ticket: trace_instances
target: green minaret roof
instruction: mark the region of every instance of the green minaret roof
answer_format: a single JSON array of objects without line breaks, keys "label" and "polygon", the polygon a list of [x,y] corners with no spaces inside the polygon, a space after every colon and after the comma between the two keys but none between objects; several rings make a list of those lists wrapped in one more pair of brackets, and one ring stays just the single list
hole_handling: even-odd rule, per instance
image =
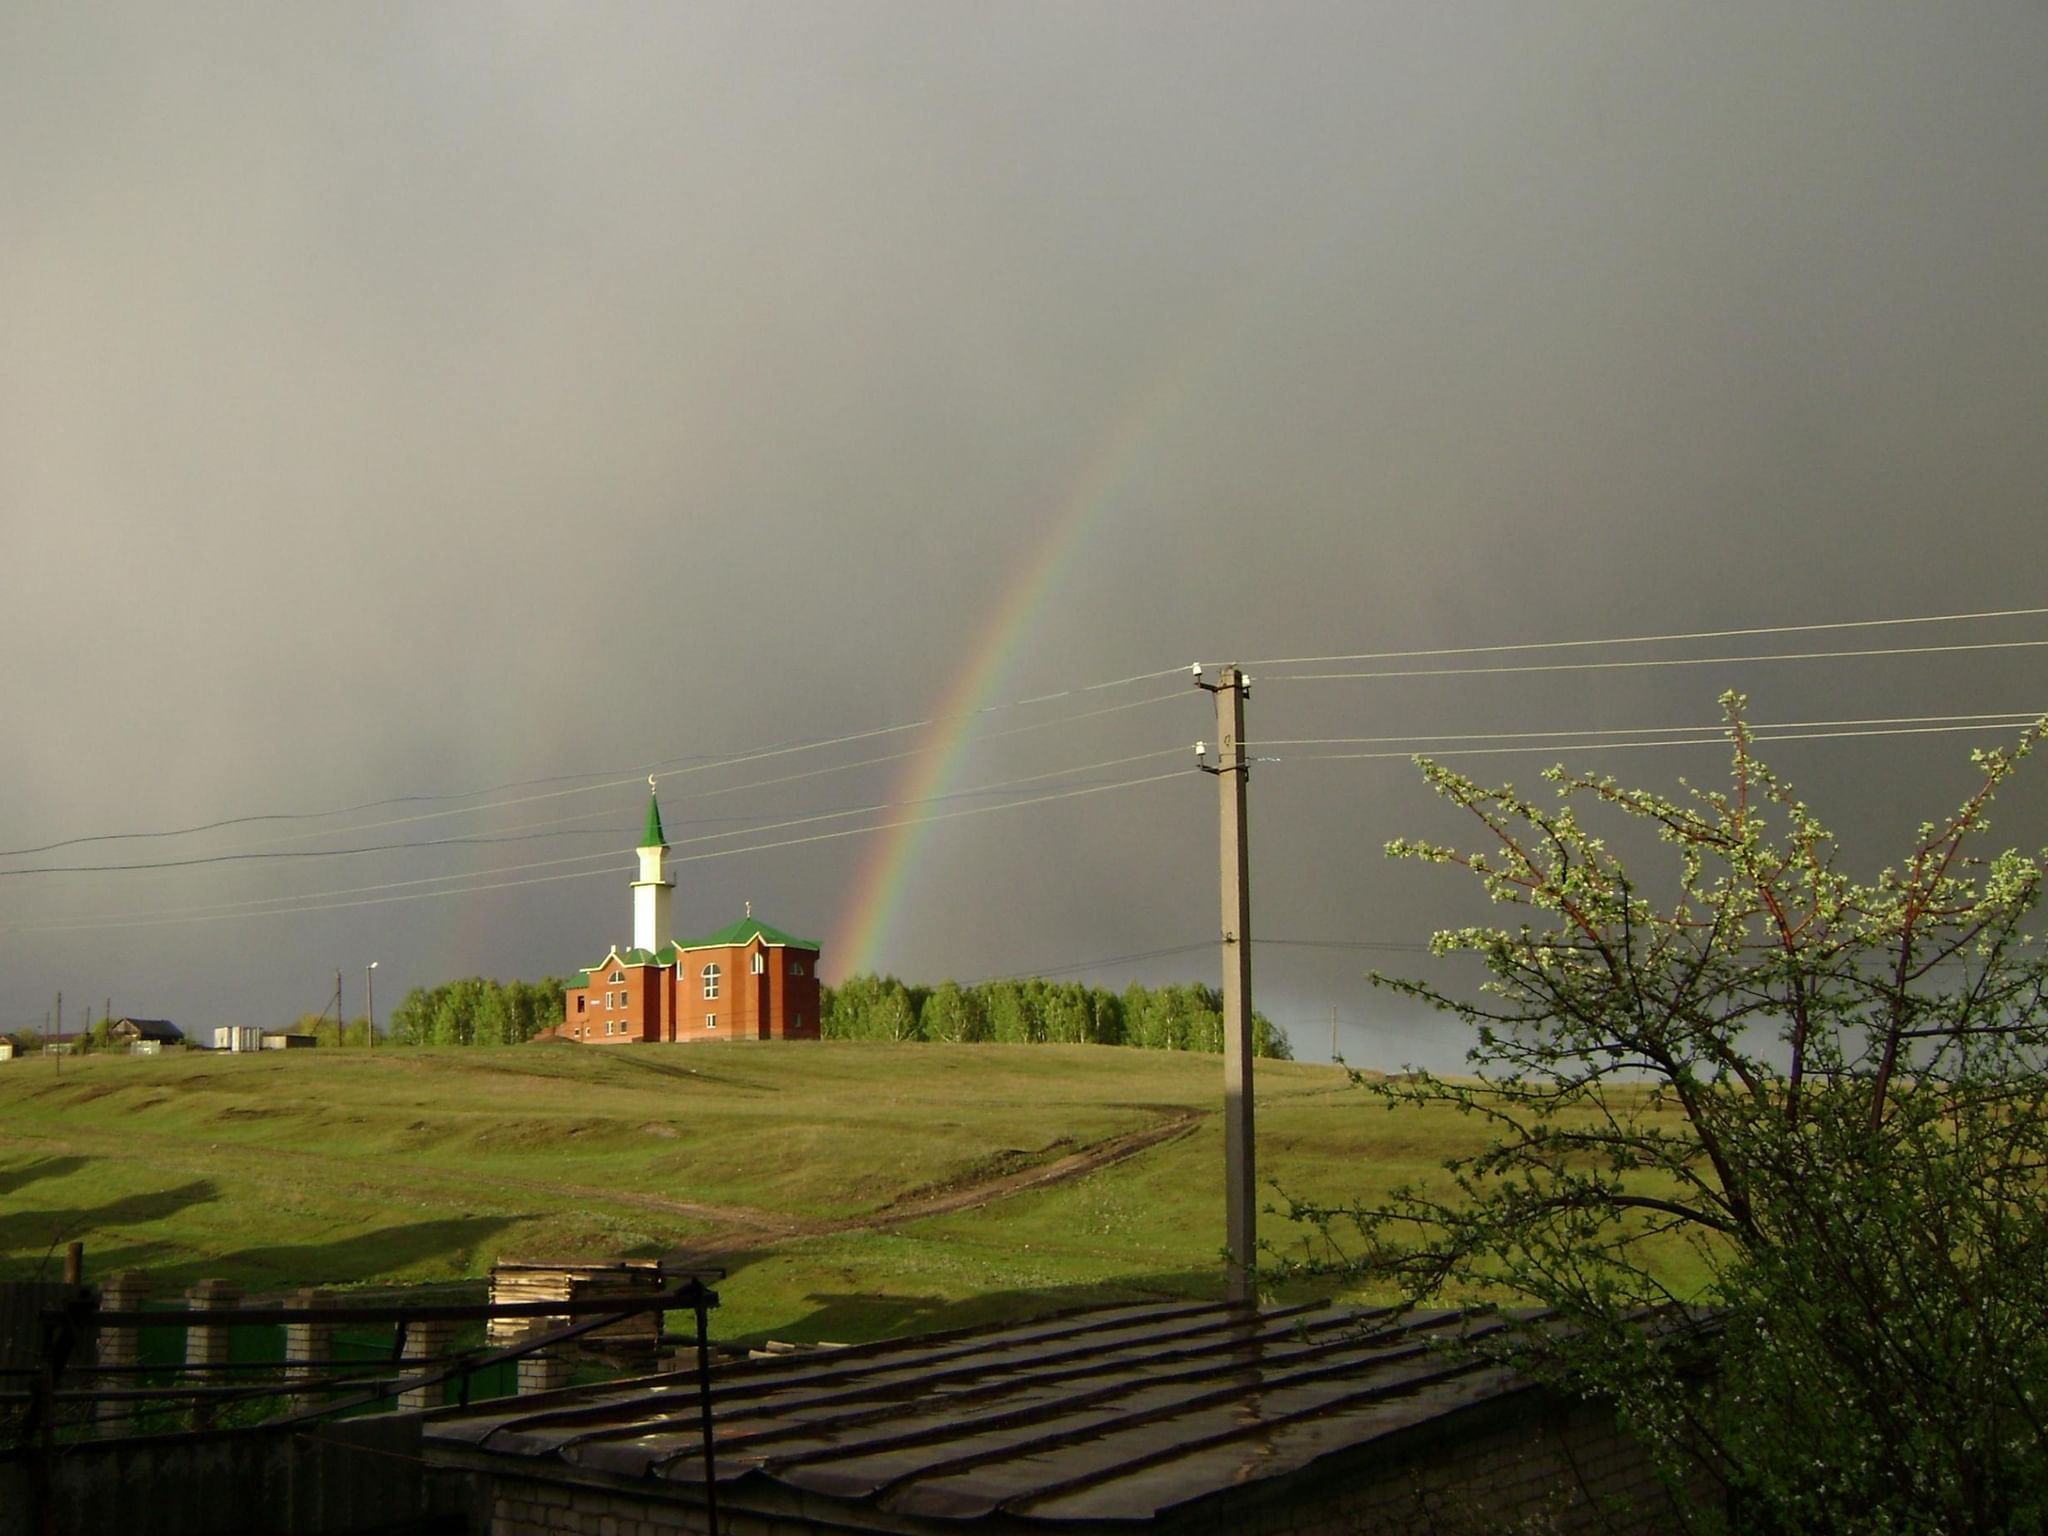
[{"label": "green minaret roof", "polygon": [[657,798],[651,786],[643,835],[638,847],[668,847],[660,818]]}]

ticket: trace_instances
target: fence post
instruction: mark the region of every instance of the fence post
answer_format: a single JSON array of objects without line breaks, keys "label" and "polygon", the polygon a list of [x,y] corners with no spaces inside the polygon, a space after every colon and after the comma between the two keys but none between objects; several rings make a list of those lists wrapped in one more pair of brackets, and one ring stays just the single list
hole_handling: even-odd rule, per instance
[{"label": "fence post", "polygon": [[[230,1329],[223,1325],[190,1324],[186,1334],[186,1371],[198,1386],[215,1386],[227,1382],[227,1374],[208,1368],[228,1363],[230,1356]],[[201,1279],[187,1293],[188,1307],[198,1311],[228,1310],[236,1307],[242,1299],[242,1291],[226,1279]],[[192,1417],[193,1428],[210,1428],[215,1412],[211,1399],[195,1399]]]},{"label": "fence post", "polygon": [[[334,1323],[324,1322],[288,1323],[285,1328],[284,1349],[287,1379],[302,1381],[325,1374],[329,1364]],[[329,1308],[332,1304],[332,1293],[320,1288],[303,1288],[291,1294],[286,1305],[300,1309]],[[306,1411],[319,1405],[322,1397],[315,1393],[297,1393],[289,1400],[292,1412]]]},{"label": "fence post", "polygon": [[[421,1371],[430,1368],[423,1363],[449,1352],[455,1333],[455,1324],[447,1321],[415,1320],[408,1327],[402,1358],[406,1365],[419,1364]],[[439,1406],[442,1398],[442,1383],[433,1386],[408,1389],[400,1394],[398,1405],[401,1412]]]},{"label": "fence post", "polygon": [[[95,1362],[117,1370],[100,1378],[101,1388],[136,1388],[142,1384],[138,1375],[119,1369],[139,1365],[139,1329],[132,1327],[98,1327],[95,1338]],[[121,1270],[107,1277],[100,1288],[100,1309],[111,1312],[138,1310],[149,1293],[149,1279],[143,1270]],[[120,1434],[122,1425],[138,1414],[138,1402],[101,1399],[95,1406],[100,1435]]]},{"label": "fence post", "polygon": [[[516,1388],[519,1395],[553,1391],[568,1385],[571,1372],[570,1363],[566,1356],[553,1350],[530,1352],[518,1357]],[[526,1331],[529,1337],[545,1334],[558,1324],[554,1320],[537,1318]]]}]

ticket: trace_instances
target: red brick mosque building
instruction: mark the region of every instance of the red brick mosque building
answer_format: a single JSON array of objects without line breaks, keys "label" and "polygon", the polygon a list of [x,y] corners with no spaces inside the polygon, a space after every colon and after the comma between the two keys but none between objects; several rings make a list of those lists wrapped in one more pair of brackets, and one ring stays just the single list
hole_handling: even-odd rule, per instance
[{"label": "red brick mosque building", "polygon": [[679,941],[671,936],[670,899],[675,883],[663,875],[663,860],[668,848],[655,795],[651,791],[635,883],[633,942],[629,948],[613,947],[600,963],[583,968],[584,983],[567,988],[560,1037],[587,1044],[819,1038],[818,941],[790,936],[752,917],[750,902],[741,920],[700,938]]}]

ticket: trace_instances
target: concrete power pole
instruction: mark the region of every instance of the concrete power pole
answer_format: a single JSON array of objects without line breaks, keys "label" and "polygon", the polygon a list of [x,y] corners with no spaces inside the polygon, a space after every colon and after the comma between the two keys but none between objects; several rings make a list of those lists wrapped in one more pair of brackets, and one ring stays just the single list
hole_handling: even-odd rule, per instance
[{"label": "concrete power pole", "polygon": [[1238,667],[1224,667],[1214,685],[1203,680],[1197,667],[1196,684],[1216,696],[1217,766],[1203,768],[1218,777],[1220,816],[1220,868],[1224,1082],[1225,1169],[1229,1299],[1235,1303],[1253,1300],[1249,1268],[1255,1261],[1256,1182],[1253,1101],[1253,1059],[1247,810],[1248,761],[1243,746],[1244,705],[1250,686]]}]

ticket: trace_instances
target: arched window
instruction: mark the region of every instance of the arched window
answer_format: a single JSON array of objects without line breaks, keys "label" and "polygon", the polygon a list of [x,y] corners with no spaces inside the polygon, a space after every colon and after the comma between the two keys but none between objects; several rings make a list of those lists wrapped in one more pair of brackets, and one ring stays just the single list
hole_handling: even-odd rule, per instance
[{"label": "arched window", "polygon": [[702,970],[703,998],[708,999],[716,999],[719,995],[720,967],[715,964],[706,964]]}]

